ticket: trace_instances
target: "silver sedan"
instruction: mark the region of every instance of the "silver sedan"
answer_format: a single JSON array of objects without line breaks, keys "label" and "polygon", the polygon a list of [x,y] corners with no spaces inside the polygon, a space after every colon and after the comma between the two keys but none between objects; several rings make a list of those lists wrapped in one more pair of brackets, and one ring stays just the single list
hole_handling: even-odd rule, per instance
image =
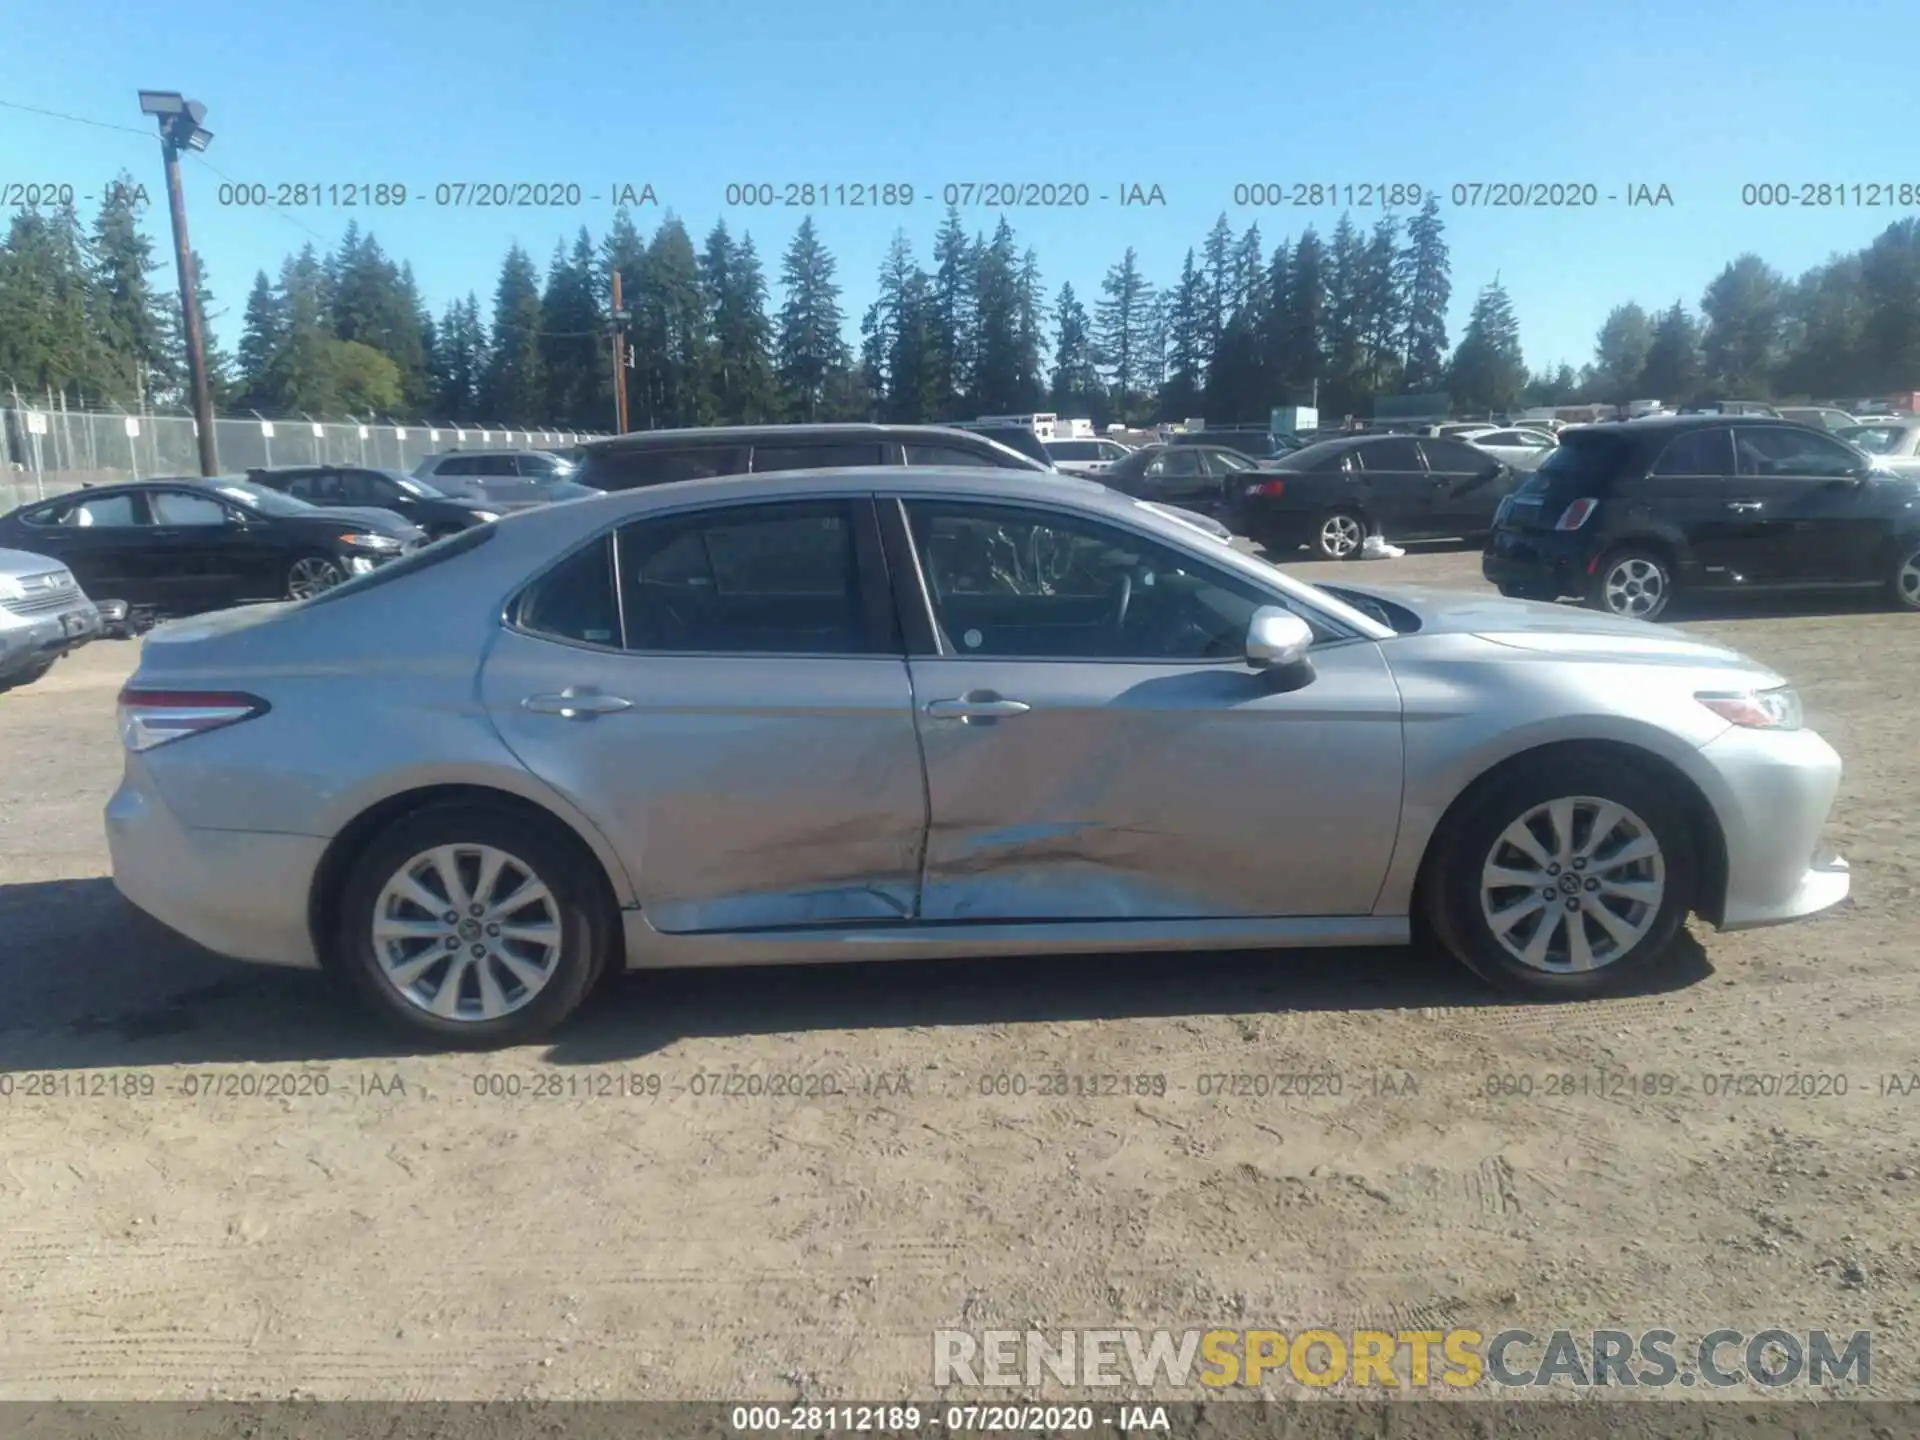
[{"label": "silver sedan", "polygon": [[695,481],[555,505],[466,531],[311,600],[221,613],[156,629],[119,703],[125,778],[105,811],[117,886],[138,905],[204,946],[247,961],[344,970],[381,1012],[452,1045],[520,1042],[568,1016],[605,968],[1399,943],[1430,938],[1496,986],[1527,996],[1586,997],[1659,972],[1689,911],[1730,930],[1811,916],[1847,895],[1847,866],[1818,844],[1841,770],[1780,676],[1739,654],[1635,621],[1473,594],[1305,585],[1168,514],[1087,482],[1010,471],[819,471]]}]

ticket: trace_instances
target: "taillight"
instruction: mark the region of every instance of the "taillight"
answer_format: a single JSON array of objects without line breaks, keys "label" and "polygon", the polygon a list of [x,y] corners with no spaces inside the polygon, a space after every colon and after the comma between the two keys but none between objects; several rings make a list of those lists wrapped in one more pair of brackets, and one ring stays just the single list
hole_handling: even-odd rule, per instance
[{"label": "taillight", "polygon": [[128,685],[118,696],[119,731],[126,750],[142,752],[174,740],[235,724],[265,714],[271,707],[267,701],[247,693],[137,689]]},{"label": "taillight", "polygon": [[1285,482],[1280,480],[1274,480],[1252,485],[1244,492],[1247,496],[1257,495],[1272,497],[1279,497],[1284,494]]},{"label": "taillight", "polygon": [[1597,499],[1584,497],[1575,500],[1569,504],[1555,525],[1555,529],[1561,531],[1571,531],[1581,528],[1597,507]]}]

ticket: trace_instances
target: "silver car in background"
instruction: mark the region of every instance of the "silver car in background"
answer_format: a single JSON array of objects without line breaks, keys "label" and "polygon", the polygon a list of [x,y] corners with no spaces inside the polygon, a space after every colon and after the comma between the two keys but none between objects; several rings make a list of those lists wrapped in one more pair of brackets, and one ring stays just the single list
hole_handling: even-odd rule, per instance
[{"label": "silver car in background", "polygon": [[1731,930],[1807,917],[1847,895],[1847,867],[1819,844],[1841,768],[1779,675],[1737,653],[1639,622],[1474,594],[1306,585],[1164,513],[1094,484],[1011,471],[902,469],[786,473],[689,481],[527,512],[452,537],[309,601],[226,612],[156,629],[119,703],[126,771],[105,812],[117,886],[140,907],[205,946],[248,961],[344,970],[379,1010],[450,1045],[517,1043],[565,1018],[603,970],[902,958],[1406,943],[1427,934],[1493,984],[1522,995],[1570,999],[1642,982],[1665,967],[1688,912]]},{"label": "silver car in background", "polygon": [[0,692],[25,686],[44,676],[62,656],[100,636],[102,629],[101,614],[65,564],[48,556],[0,547]]}]

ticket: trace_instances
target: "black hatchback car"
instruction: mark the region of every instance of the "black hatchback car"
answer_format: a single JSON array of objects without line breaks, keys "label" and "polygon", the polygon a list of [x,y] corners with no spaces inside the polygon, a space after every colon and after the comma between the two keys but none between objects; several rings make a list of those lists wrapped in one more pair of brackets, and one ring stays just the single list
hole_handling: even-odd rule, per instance
[{"label": "black hatchback car", "polygon": [[385,510],[323,510],[235,476],[207,479],[172,479],[81,489],[0,515],[0,547],[32,551],[61,561],[96,601],[118,600],[149,614],[188,614],[249,601],[306,598],[421,547],[424,532]]},{"label": "black hatchback car", "polygon": [[395,470],[338,466],[316,466],[249,470],[246,475],[249,481],[323,509],[368,508],[387,510],[416,525],[433,539],[500,518],[500,514],[527,506],[528,502],[488,504],[474,498],[450,494],[435,484]]},{"label": "black hatchback car", "polygon": [[1240,478],[1228,499],[1237,530],[1271,549],[1287,550],[1309,543],[1321,559],[1358,559],[1368,533],[1381,533],[1393,539],[1479,538],[1492,528],[1496,509],[1517,483],[1514,470],[1495,456],[1448,437],[1379,434],[1355,435],[1318,442],[1264,463],[1259,471]]},{"label": "black hatchback car", "polygon": [[1920,481],[1883,471],[1862,451],[1816,428],[1757,416],[1694,415],[1565,430],[1559,446],[1505,504],[1484,547],[1482,573],[1506,595],[1544,599],[1578,597],[1597,610],[1648,619],[1658,618],[1679,591],[1767,591],[1881,587],[1902,607],[1920,610]]},{"label": "black hatchback car", "polygon": [[981,434],[946,427],[847,423],[837,424],[741,426],[637,432],[584,445],[574,482],[603,491],[616,491],[713,476],[823,468],[912,465],[989,467],[1050,472],[1049,468]]}]

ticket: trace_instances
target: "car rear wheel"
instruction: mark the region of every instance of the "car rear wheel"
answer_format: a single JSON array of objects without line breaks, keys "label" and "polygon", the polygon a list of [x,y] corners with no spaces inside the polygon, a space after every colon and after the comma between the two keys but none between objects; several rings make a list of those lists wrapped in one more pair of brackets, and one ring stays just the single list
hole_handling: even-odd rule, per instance
[{"label": "car rear wheel", "polygon": [[346,577],[345,568],[337,561],[324,555],[311,554],[296,557],[288,568],[286,589],[288,598],[294,600],[311,598],[342,583]]},{"label": "car rear wheel", "polygon": [[556,1026],[577,1008],[602,970],[616,919],[591,880],[593,860],[575,843],[546,826],[502,810],[463,806],[431,809],[405,817],[377,836],[355,863],[345,887],[338,917],[336,953],[350,977],[380,1013],[413,1032],[468,1049],[523,1043]]},{"label": "car rear wheel", "polygon": [[1424,912],[1435,933],[1456,958],[1499,989],[1540,998],[1584,998],[1639,983],[1666,963],[1696,893],[1699,870],[1691,828],[1667,788],[1639,769],[1596,757],[1558,755],[1509,769],[1471,796],[1441,838],[1423,889]]},{"label": "car rear wheel", "polygon": [[1608,553],[1594,570],[1587,597],[1589,607],[1623,617],[1654,621],[1665,612],[1673,597],[1674,583],[1670,564],[1665,556],[1648,549],[1628,548]]},{"label": "car rear wheel", "polygon": [[1920,544],[1910,544],[1903,548],[1888,583],[1893,603],[1900,609],[1920,611]]},{"label": "car rear wheel", "polygon": [[1345,508],[1328,511],[1321,519],[1315,533],[1315,550],[1323,558],[1333,560],[1352,560],[1358,558],[1364,545],[1367,532],[1366,521],[1357,513]]}]

